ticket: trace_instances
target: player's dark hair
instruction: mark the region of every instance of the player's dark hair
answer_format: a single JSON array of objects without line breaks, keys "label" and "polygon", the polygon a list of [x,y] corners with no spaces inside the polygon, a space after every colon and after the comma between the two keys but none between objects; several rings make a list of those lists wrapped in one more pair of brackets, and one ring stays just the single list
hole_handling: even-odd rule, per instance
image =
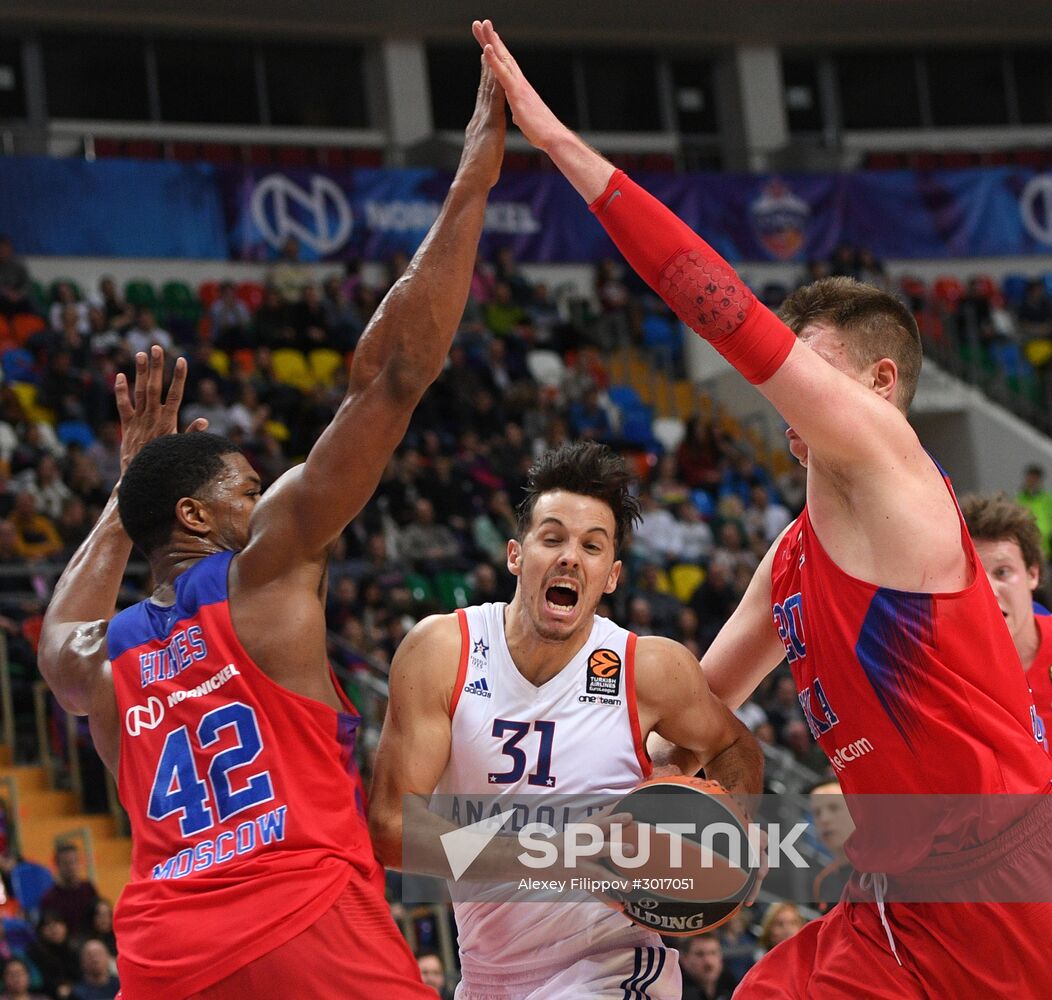
[{"label": "player's dark hair", "polygon": [[520,540],[525,536],[531,525],[534,508],[540,495],[559,490],[594,498],[608,505],[615,519],[615,547],[620,548],[628,531],[640,517],[639,501],[629,492],[631,476],[622,458],[607,446],[596,442],[578,442],[560,446],[543,454],[530,468],[524,498],[517,509],[517,527]]},{"label": "player's dark hair", "polygon": [[797,289],[784,302],[780,311],[781,318],[798,336],[806,326],[816,323],[828,323],[844,333],[849,356],[859,369],[886,357],[895,361],[898,371],[897,406],[906,413],[915,395],[922,362],[922,348],[918,325],[911,311],[892,294],[848,277],[839,276],[823,279]]},{"label": "player's dark hair", "polygon": [[1015,541],[1020,548],[1024,564],[1028,568],[1037,566],[1040,574],[1043,564],[1041,534],[1034,515],[1031,510],[1001,494],[990,496],[972,494],[962,497],[960,501],[961,510],[969,532],[973,540],[997,541]]},{"label": "player's dark hair", "polygon": [[132,462],[121,480],[118,495],[119,512],[122,523],[135,545],[147,556],[170,539],[176,520],[175,510],[179,499],[186,497],[197,497],[224,470],[223,456],[240,451],[230,440],[217,435],[201,432],[190,434],[173,434],[158,438],[146,444]]}]

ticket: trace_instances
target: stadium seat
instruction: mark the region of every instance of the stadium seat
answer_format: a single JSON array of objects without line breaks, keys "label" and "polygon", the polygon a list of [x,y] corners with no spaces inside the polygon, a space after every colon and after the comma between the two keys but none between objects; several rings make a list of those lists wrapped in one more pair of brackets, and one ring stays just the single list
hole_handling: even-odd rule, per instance
[{"label": "stadium seat", "polygon": [[995,280],[990,275],[974,275],[971,280],[975,285],[978,292],[988,301],[992,301],[1000,298],[1001,292]]},{"label": "stadium seat", "polygon": [[156,290],[153,284],[145,279],[134,279],[125,285],[124,293],[128,304],[137,307],[146,307],[152,309],[156,309],[158,302]]},{"label": "stadium seat", "polygon": [[13,382],[10,387],[17,397],[27,420],[34,423],[38,422],[55,423],[55,417],[52,411],[37,404],[37,386],[27,382]]},{"label": "stadium seat", "polygon": [[271,357],[273,374],[276,381],[296,387],[303,391],[308,391],[313,385],[314,381],[309,370],[306,358],[302,352],[291,348],[280,348],[273,351]]},{"label": "stadium seat", "polygon": [[217,349],[213,349],[208,356],[208,365],[219,375],[223,378],[227,378],[230,374],[231,366],[231,358],[226,352]]},{"label": "stadium seat", "polygon": [[25,313],[15,315],[11,321],[11,331],[14,335],[14,339],[21,347],[32,335],[45,329],[47,324],[42,317],[32,314]]},{"label": "stadium seat", "polygon": [[337,351],[327,348],[317,348],[309,352],[308,356],[309,370],[315,382],[325,386],[331,386],[335,381],[336,374],[344,367],[344,355]]},{"label": "stadium seat", "polygon": [[435,601],[435,594],[430,580],[425,575],[414,573],[410,573],[405,576],[404,581],[412,596],[413,600],[419,603],[430,602]]},{"label": "stadium seat", "polygon": [[1001,290],[1007,303],[1011,306],[1018,306],[1024,299],[1031,279],[1024,275],[1014,273],[1003,276]]},{"label": "stadium seat", "polygon": [[608,391],[609,400],[621,411],[641,408],[643,404],[641,399],[636,391],[633,387],[626,385],[612,385]]},{"label": "stadium seat", "polygon": [[536,382],[545,388],[558,388],[562,383],[566,370],[562,359],[556,352],[542,349],[538,349],[528,352],[525,359],[527,369]]},{"label": "stadium seat", "polygon": [[1024,352],[1028,363],[1036,369],[1040,369],[1052,360],[1052,340],[1045,338],[1037,338],[1029,341],[1024,345]]},{"label": "stadium seat", "polygon": [[453,611],[459,608],[466,607],[470,602],[471,592],[468,580],[464,574],[455,572],[443,572],[437,574],[434,579],[435,590],[439,601],[447,611]]},{"label": "stadium seat", "polygon": [[251,313],[255,313],[262,303],[264,295],[264,289],[262,285],[257,282],[246,281],[239,284],[236,291],[237,297],[244,303]]},{"label": "stadium seat", "polygon": [[0,361],[0,370],[2,370],[4,381],[10,383],[36,383],[39,379],[34,367],[34,357],[26,348],[16,347],[4,351]]},{"label": "stadium seat", "polygon": [[240,371],[251,375],[256,369],[255,358],[255,351],[250,348],[243,348],[234,352],[232,357],[234,363]]},{"label": "stadium seat", "polygon": [[187,284],[181,281],[169,281],[162,286],[161,293],[161,303],[166,316],[170,318],[175,317],[191,323],[196,323],[202,315],[202,308],[201,304]]},{"label": "stadium seat", "polygon": [[671,566],[669,575],[673,593],[681,603],[688,604],[696,589],[705,581],[705,570],[696,564],[682,563]]},{"label": "stadium seat", "polygon": [[715,515],[716,509],[713,499],[709,493],[703,489],[696,489],[691,492],[691,500],[694,505],[706,520],[710,519]]},{"label": "stadium seat", "polygon": [[685,435],[685,422],[671,416],[654,419],[652,427],[653,433],[662,446],[666,453],[675,452]]},{"label": "stadium seat", "polygon": [[204,309],[208,309],[220,296],[220,282],[212,280],[203,282],[198,287],[198,298]]},{"label": "stadium seat", "polygon": [[933,296],[936,303],[947,313],[955,313],[964,294],[964,289],[959,279],[953,276],[942,276],[936,280],[933,286]]},{"label": "stadium seat", "polygon": [[56,436],[63,445],[75,444],[85,449],[94,444],[95,438],[89,425],[83,421],[74,420],[60,422],[56,429]]}]

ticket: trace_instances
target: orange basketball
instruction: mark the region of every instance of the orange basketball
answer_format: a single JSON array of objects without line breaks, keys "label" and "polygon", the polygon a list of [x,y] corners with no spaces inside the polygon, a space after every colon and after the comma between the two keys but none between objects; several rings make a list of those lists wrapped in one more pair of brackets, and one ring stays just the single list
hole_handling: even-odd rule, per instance
[{"label": "orange basketball", "polygon": [[755,884],[756,872],[750,861],[747,821],[736,801],[718,782],[683,776],[650,779],[619,800],[612,812],[631,814],[633,823],[611,833],[610,854],[603,864],[632,888],[623,894],[625,915],[635,922],[663,935],[688,936],[711,930],[725,923],[741,908]]}]

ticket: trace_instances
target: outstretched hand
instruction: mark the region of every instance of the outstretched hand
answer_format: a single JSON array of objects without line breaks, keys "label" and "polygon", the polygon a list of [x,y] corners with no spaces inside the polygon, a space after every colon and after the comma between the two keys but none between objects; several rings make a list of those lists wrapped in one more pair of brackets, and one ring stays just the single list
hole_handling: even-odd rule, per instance
[{"label": "outstretched hand", "polygon": [[531,144],[542,151],[549,152],[554,142],[568,131],[543,101],[523,74],[517,63],[494,28],[491,20],[473,21],[472,31],[483,50],[484,58],[503,90],[512,111],[513,120]]},{"label": "outstretched hand", "polygon": [[504,91],[484,57],[481,61],[481,75],[474,112],[465,131],[465,142],[461,162],[461,169],[474,167],[482,172],[488,187],[492,187],[498,180],[503,159],[506,128],[504,108]]},{"label": "outstretched hand", "polygon": [[[117,375],[115,386],[116,401],[122,433],[120,456],[122,476],[140,450],[148,443],[156,438],[178,432],[178,413],[182,400],[187,373],[187,364],[184,358],[177,359],[167,395],[162,403],[164,364],[164,351],[155,344],[148,353],[140,351],[136,356],[136,368],[134,388],[130,390],[127,378],[122,374]],[[207,430],[208,420],[199,417],[187,428],[187,432]]]}]

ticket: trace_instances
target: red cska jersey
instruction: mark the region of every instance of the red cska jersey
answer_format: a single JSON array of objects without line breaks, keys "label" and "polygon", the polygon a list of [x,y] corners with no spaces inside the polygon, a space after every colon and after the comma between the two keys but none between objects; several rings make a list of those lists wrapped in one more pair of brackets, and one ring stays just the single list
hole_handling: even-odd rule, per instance
[{"label": "red cska jersey", "polygon": [[1039,646],[1032,663],[1025,674],[1032,693],[1036,709],[1043,721],[1046,739],[1052,735],[1052,616],[1045,614],[1034,614],[1039,633]]},{"label": "red cska jersey", "polygon": [[[1039,739],[1040,726],[1014,644],[962,520],[961,537],[974,581],[958,593],[923,594],[883,588],[852,577],[837,567],[820,544],[806,508],[779,543],[772,571],[773,618],[797,685],[800,703],[812,734],[828,756],[845,793],[1020,794],[1048,792],[1052,778],[1052,762]],[[925,843],[888,860],[888,872],[928,854],[974,846],[997,834],[974,815],[959,823],[941,822]]]},{"label": "red cska jersey", "polygon": [[361,781],[352,757],[359,716],[340,691],[344,712],[278,686],[252,662],[235,635],[228,604],[227,575],[233,552],[203,558],[175,580],[176,604],[164,608],[146,600],[118,614],[109,625],[108,643],[121,726],[118,788],[133,829],[132,876],[117,905],[114,924],[120,943],[120,976],[126,995],[137,998],[186,996],[204,989],[309,928],[331,906],[352,878],[375,887],[380,875],[367,830]]}]

